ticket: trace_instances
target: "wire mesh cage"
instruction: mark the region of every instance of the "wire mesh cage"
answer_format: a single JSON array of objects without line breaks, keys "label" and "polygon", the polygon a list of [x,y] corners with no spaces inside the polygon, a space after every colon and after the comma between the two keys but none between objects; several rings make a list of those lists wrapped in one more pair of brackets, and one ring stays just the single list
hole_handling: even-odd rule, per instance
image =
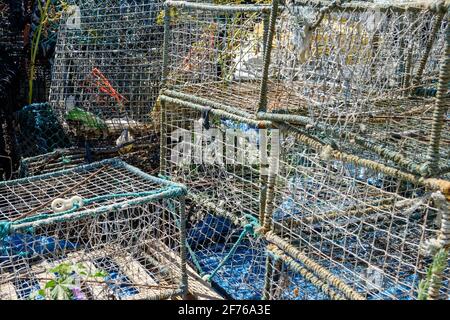
[{"label": "wire mesh cage", "polygon": [[[317,137],[326,135],[337,144],[338,148],[348,151],[368,149],[384,158],[397,162],[404,170],[425,175],[440,174],[439,168],[448,168],[449,143],[449,124],[446,113],[449,102],[449,43],[448,4],[443,1],[421,1],[410,2],[386,1],[377,4],[357,1],[286,1],[274,24],[274,29],[269,38],[273,37],[268,74],[268,88],[265,109],[260,115],[260,119],[286,121],[301,125]],[[420,166],[429,161],[433,162],[434,169]]]},{"label": "wire mesh cage", "polygon": [[[352,2],[295,1],[295,13],[288,2],[278,11],[278,1],[274,1],[272,10],[266,6],[228,6],[168,1],[164,12],[165,32],[163,80],[166,86],[161,95],[161,174],[190,186],[190,199],[207,211],[202,217],[200,226],[210,230],[203,239],[216,239],[228,234],[227,224],[221,218],[242,227],[247,219],[255,219],[255,234],[272,244],[269,249],[250,244],[247,258],[255,261],[248,270],[256,267],[252,298],[281,299],[406,299],[448,297],[448,268],[435,268],[436,261],[448,263],[447,252],[437,259],[437,249],[448,250],[448,207],[449,181],[423,177],[444,176],[448,166],[446,121],[448,58],[448,34],[446,6],[441,2],[430,5],[411,3],[408,7]],[[221,287],[236,280],[231,272],[224,271]],[[213,269],[194,260],[197,270],[209,277],[201,268]],[[218,253],[209,245],[206,250],[214,258]],[[196,244],[194,233],[187,238]],[[236,161],[235,155],[243,157],[246,161]]]},{"label": "wire mesh cage", "polygon": [[264,212],[267,177],[267,169],[272,150],[266,148],[274,135],[272,131],[264,128],[268,123],[256,121],[253,116],[244,112],[239,115],[205,107],[163,94],[160,98],[161,106],[161,137],[160,166],[161,174],[171,180],[185,184],[189,189],[189,194],[187,243],[190,263],[204,279],[210,281],[217,290],[225,296],[232,299],[261,299],[263,294],[266,254],[266,242],[259,232],[261,218]]},{"label": "wire mesh cage", "polygon": [[133,135],[139,135],[151,128],[151,118],[150,113],[155,103],[160,87],[162,59],[163,25],[159,24],[157,18],[162,8],[162,1],[154,0],[131,1],[119,0],[102,1],[92,0],[72,1],[60,26],[58,36],[50,97],[50,103],[57,112],[67,131],[77,138],[116,140],[125,129],[131,135],[126,140],[131,140]]},{"label": "wire mesh cage", "polygon": [[187,282],[185,263],[185,248],[184,187],[148,175],[118,160],[113,159],[61,171],[0,183],[0,190],[0,298],[8,299],[166,299],[185,293]]},{"label": "wire mesh cage", "polygon": [[118,158],[127,163],[134,166],[147,173],[157,173],[159,162],[159,140],[157,134],[151,134],[140,138],[120,147],[108,148],[92,148],[88,146],[80,147],[60,148],[51,152],[21,159],[18,172],[19,177],[27,177],[67,169],[86,164],[110,158]]},{"label": "wire mesh cage", "polygon": [[221,5],[205,3],[195,3],[183,1],[167,1],[165,8],[165,68],[163,72],[167,88],[182,94],[191,101],[212,104],[224,104],[238,108],[254,110],[258,104],[262,75],[264,46],[267,35],[268,20],[270,11],[270,5]]},{"label": "wire mesh cage", "polygon": [[[276,139],[276,134],[269,129],[264,129],[269,123],[256,121],[247,114],[237,115],[216,109],[212,109],[167,96],[161,96],[161,102],[163,106],[161,136],[160,167],[161,173],[174,181],[187,185],[190,189],[190,196],[195,202],[216,210],[220,209],[229,214],[232,220],[249,215],[259,219],[263,215],[265,201],[268,165],[272,155],[269,139]],[[276,157],[276,149],[273,152]]]},{"label": "wire mesh cage", "polygon": [[[267,197],[271,203],[266,205],[265,227],[272,230],[267,236],[298,265],[303,267],[312,263],[314,272],[320,271],[320,282],[337,287],[343,292],[334,291],[338,296],[353,299],[417,299],[419,295],[419,282],[425,280],[436,250],[435,243],[442,237],[447,238],[448,200],[441,192],[446,190],[448,198],[448,181],[441,181],[447,187],[431,186],[418,176],[414,176],[372,161],[334,151],[298,131],[285,130],[283,134],[278,174],[268,179],[273,182],[273,193]],[[439,286],[440,294],[448,298],[448,283],[446,279]],[[442,276],[448,280],[448,267]],[[288,289],[294,278],[285,283]],[[319,290],[330,297],[330,293]]]}]

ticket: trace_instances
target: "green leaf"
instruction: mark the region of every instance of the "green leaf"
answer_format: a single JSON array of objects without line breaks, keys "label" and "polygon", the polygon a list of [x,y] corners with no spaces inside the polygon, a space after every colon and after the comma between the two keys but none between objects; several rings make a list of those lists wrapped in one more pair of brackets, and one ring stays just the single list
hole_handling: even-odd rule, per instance
[{"label": "green leaf", "polygon": [[51,280],[49,281],[45,284],[44,290],[45,289],[47,289],[52,288],[56,286],[56,284],[55,280]]},{"label": "green leaf", "polygon": [[65,287],[60,285],[56,285],[52,290],[51,293],[52,299],[57,300],[69,300],[70,298],[70,291]]},{"label": "green leaf", "polygon": [[102,270],[98,270],[93,274],[92,273],[91,277],[107,277],[108,275],[108,273]]},{"label": "green leaf", "polygon": [[37,290],[31,293],[28,298],[30,300],[34,300],[39,296],[41,296],[45,298],[46,294],[45,290],[41,289]]}]

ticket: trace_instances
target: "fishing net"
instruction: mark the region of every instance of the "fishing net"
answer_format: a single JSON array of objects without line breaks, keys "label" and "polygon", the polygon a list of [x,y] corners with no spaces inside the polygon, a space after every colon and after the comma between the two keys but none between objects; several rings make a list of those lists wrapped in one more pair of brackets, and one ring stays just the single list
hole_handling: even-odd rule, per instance
[{"label": "fishing net", "polygon": [[70,141],[53,111],[48,103],[35,103],[24,107],[16,113],[16,124],[17,122],[16,132],[17,146],[22,157],[26,157],[35,156],[53,151],[58,148],[62,148],[70,146]]}]

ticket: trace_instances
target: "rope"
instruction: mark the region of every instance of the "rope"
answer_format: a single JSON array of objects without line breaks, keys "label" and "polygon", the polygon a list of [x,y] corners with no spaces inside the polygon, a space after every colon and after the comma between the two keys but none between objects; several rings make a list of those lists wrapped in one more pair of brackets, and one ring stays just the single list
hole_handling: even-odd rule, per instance
[{"label": "rope", "polygon": [[363,296],[348,285],[339,278],[307,256],[302,252],[297,249],[283,239],[276,235],[271,232],[265,234],[265,239],[271,242],[291,256],[298,260],[320,278],[329,283],[333,286],[340,290],[347,298],[354,300],[366,300]]},{"label": "rope", "polygon": [[426,45],[424,54],[423,55],[419,63],[419,66],[416,73],[415,77],[413,81],[413,85],[416,87],[420,84],[424,69],[428,59],[430,53],[436,38],[436,36],[441,26],[442,22],[443,19],[446,13],[445,11],[440,11],[437,15],[437,17],[433,25],[432,29],[430,33],[430,37]]},{"label": "rope", "polygon": [[276,22],[278,12],[279,0],[273,0],[272,4],[272,8],[269,22],[267,39],[265,44],[263,44],[266,52],[263,52],[264,57],[264,61],[262,78],[260,86],[260,95],[259,99],[258,112],[266,111],[267,107],[268,78],[271,56],[272,46],[274,36],[275,32]]},{"label": "rope", "polygon": [[2,239],[9,234],[10,230],[10,222],[6,221],[0,221],[0,239]]},{"label": "rope", "polygon": [[240,243],[241,243],[248,234],[254,234],[254,231],[255,223],[253,220],[252,222],[245,225],[243,230],[239,236],[239,237],[225,257],[222,260],[219,264],[213,271],[213,272],[202,277],[204,281],[209,281],[209,283],[212,279],[231,257],[235,252]]},{"label": "rope", "polygon": [[9,221],[0,221],[0,240],[10,233],[12,225],[31,222],[41,219],[44,219],[49,216],[56,217],[56,216],[61,217],[68,215],[75,212],[81,208],[82,206],[91,204],[97,202],[105,201],[119,198],[132,197],[143,197],[150,196],[164,192],[173,190],[174,191],[178,190],[178,187],[174,186],[169,186],[165,188],[161,188],[152,191],[138,192],[123,193],[111,194],[84,199],[79,203],[74,202],[72,208],[56,214],[52,212],[40,214],[29,219],[22,219],[18,221],[16,218],[13,222]]},{"label": "rope", "polygon": [[428,166],[432,174],[439,169],[440,152],[440,145],[445,116],[448,109],[448,100],[444,98],[448,89],[448,84],[450,81],[450,27],[447,25],[446,32],[446,36],[445,49],[443,57],[442,65],[439,76],[438,88],[436,96],[436,102],[433,117],[433,121],[431,131],[429,148],[427,156],[429,160]]},{"label": "rope", "polygon": [[311,272],[302,266],[293,259],[285,254],[279,249],[274,245],[269,245],[268,250],[275,254],[277,258],[281,259],[289,268],[298,273],[308,281],[327,295],[334,300],[344,300],[344,298],[339,294],[329,285],[316,276]]}]

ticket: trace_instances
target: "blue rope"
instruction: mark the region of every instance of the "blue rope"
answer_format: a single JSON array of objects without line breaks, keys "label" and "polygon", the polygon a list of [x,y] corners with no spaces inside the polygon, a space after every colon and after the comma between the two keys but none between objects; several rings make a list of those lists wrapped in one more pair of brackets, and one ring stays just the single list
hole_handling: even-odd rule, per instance
[{"label": "blue rope", "polygon": [[219,264],[213,271],[210,275],[206,275],[202,278],[207,281],[211,281],[212,279],[231,257],[235,252],[240,244],[248,234],[254,234],[254,223],[249,223],[244,226],[244,229],[239,236],[239,237],[231,249]]},{"label": "blue rope", "polygon": [[[200,264],[194,252],[189,244],[187,239],[186,238],[185,245],[189,252],[192,258],[192,260],[200,275],[203,275],[204,273],[203,269]],[[175,215],[175,209],[172,205],[169,211],[173,217],[178,228],[179,226],[180,228],[180,222]],[[169,202],[169,204],[170,206],[171,202]]]},{"label": "blue rope", "polygon": [[1,240],[9,234],[10,230],[10,222],[6,221],[0,221],[0,240]]}]

